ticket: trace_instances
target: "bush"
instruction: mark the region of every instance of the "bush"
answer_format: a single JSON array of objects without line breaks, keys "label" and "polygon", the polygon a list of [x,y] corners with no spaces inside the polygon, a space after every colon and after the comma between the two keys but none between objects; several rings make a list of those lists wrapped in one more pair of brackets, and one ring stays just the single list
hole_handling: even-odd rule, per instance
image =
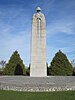
[{"label": "bush", "polygon": [[4,72],[0,70],[0,75],[4,75]]}]

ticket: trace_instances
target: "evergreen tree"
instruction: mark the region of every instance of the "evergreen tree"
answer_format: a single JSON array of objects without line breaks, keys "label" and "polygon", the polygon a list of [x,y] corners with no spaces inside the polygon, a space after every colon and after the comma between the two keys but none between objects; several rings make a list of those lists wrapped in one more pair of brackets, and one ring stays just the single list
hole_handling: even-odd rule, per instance
[{"label": "evergreen tree", "polygon": [[75,66],[73,69],[73,76],[75,76]]},{"label": "evergreen tree", "polygon": [[49,75],[49,70],[48,63],[46,63],[47,69],[47,75]]},{"label": "evergreen tree", "polygon": [[15,51],[10,58],[9,62],[7,63],[4,69],[4,73],[7,75],[25,75],[25,67],[22,60],[21,59],[19,53],[18,55],[18,51]]},{"label": "evergreen tree", "polygon": [[26,76],[30,76],[30,66],[26,68]]},{"label": "evergreen tree", "polygon": [[59,50],[60,51],[56,53],[55,56],[52,61],[51,64],[49,72],[49,74],[54,75],[72,75],[73,70],[72,66],[64,53],[63,53]]}]

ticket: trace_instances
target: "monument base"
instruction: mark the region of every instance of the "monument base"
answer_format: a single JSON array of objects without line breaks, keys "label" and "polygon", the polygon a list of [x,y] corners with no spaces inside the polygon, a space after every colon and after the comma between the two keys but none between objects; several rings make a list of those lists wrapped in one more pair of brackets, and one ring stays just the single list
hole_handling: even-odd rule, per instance
[{"label": "monument base", "polygon": [[34,70],[31,66],[30,71],[30,77],[47,77],[47,69],[46,66],[44,70],[44,68],[34,68]]},{"label": "monument base", "polygon": [[19,76],[0,76],[0,90],[9,90],[20,91],[24,91],[28,92],[26,91],[35,92],[39,92],[48,91],[46,92],[53,91],[62,91],[75,90],[75,77],[73,76],[55,76],[45,77],[41,77],[31,78],[33,77],[29,78],[31,77]]}]

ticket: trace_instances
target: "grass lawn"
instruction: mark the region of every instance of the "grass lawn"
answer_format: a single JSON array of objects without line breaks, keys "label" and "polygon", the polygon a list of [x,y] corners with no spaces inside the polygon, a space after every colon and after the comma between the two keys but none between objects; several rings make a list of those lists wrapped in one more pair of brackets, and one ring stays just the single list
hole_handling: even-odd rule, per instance
[{"label": "grass lawn", "polygon": [[6,91],[0,90],[0,100],[75,100],[75,91],[69,91],[65,92],[67,91],[63,92],[20,92],[10,91]]}]

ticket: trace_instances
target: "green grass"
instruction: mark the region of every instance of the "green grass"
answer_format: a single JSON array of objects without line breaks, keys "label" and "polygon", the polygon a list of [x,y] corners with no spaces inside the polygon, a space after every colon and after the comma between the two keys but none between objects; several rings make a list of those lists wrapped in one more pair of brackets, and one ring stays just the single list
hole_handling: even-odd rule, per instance
[{"label": "green grass", "polygon": [[59,92],[20,92],[10,91],[6,91],[0,90],[0,100],[75,100],[75,91],[71,91]]}]

